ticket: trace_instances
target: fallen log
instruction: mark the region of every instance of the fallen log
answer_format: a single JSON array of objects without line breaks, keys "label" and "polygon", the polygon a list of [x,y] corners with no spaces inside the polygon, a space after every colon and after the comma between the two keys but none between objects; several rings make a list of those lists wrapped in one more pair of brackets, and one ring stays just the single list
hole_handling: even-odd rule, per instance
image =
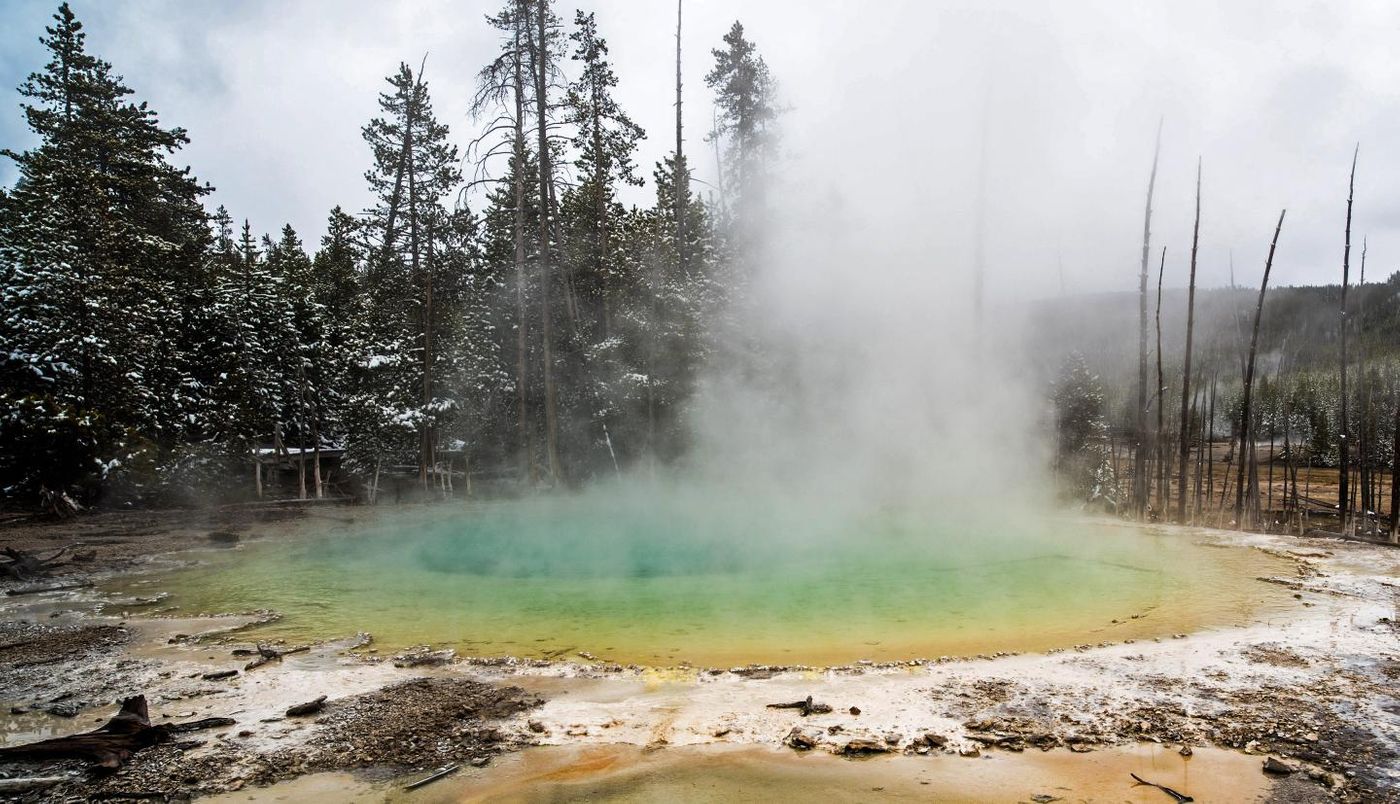
[{"label": "fallen log", "polygon": [[94,762],[101,768],[117,769],[137,751],[169,740],[173,735],[201,729],[230,725],[236,722],[229,718],[211,718],[180,724],[151,725],[145,695],[139,695],[123,700],[120,711],[104,725],[94,731],[9,747],[0,747],[0,759],[44,760],[76,759]]},{"label": "fallen log", "polygon": [[234,651],[235,655],[251,655],[256,654],[257,658],[245,665],[244,671],[249,671],[273,661],[280,661],[284,656],[297,653],[308,651],[311,646],[300,646],[285,650],[281,650],[259,643],[254,651]]},{"label": "fallen log", "polygon": [[1195,801],[1192,797],[1181,793],[1169,787],[1144,780],[1133,772],[1129,774],[1135,781],[1137,785],[1144,785],[1153,787],[1160,790],[1172,798],[1179,804],[1183,804]]},{"label": "fallen log", "polygon": [[63,565],[57,560],[68,551],[70,547],[63,547],[48,557],[44,558],[10,547],[4,547],[0,552],[8,561],[0,562],[0,577],[6,577],[14,580],[25,581],[48,575],[52,568]]},{"label": "fallen log", "polygon": [[323,695],[313,700],[292,706],[285,711],[286,717],[299,717],[317,713],[324,709],[328,696]]},{"label": "fallen log", "polygon": [[27,777],[0,779],[0,795],[16,795],[46,789],[70,780],[73,777],[65,776],[44,776],[42,777]]},{"label": "fallen log", "polygon": [[832,709],[831,705],[813,702],[813,697],[809,695],[805,700],[792,702],[782,703],[768,704],[766,708],[783,709],[799,709],[801,716],[806,717],[813,714],[821,714],[830,713]]},{"label": "fallen log", "polygon": [[34,586],[11,589],[6,591],[6,596],[19,596],[85,588],[90,588],[93,584],[89,582],[79,582],[78,583],[41,586]]},{"label": "fallen log", "polygon": [[425,786],[441,779],[456,772],[461,767],[458,765],[450,765],[435,772],[426,777],[406,785],[404,791],[411,791]]}]

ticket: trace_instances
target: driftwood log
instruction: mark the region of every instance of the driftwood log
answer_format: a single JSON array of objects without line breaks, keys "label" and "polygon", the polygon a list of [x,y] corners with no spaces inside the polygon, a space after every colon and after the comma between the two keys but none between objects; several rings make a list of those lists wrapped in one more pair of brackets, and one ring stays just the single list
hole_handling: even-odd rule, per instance
[{"label": "driftwood log", "polygon": [[821,714],[830,713],[832,709],[831,705],[820,703],[814,703],[813,697],[809,695],[805,700],[783,703],[768,704],[766,708],[783,709],[799,709],[801,716],[806,717],[813,714]]},{"label": "driftwood log", "polygon": [[1192,797],[1179,792],[1169,787],[1148,781],[1138,776],[1134,772],[1129,775],[1134,779],[1137,786],[1149,786],[1158,789],[1172,798],[1179,804],[1183,804],[1195,801]]},{"label": "driftwood log", "polygon": [[103,768],[117,769],[137,751],[169,740],[175,735],[201,729],[232,725],[236,722],[230,718],[208,718],[187,723],[152,725],[149,720],[147,703],[144,694],[123,700],[119,713],[101,727],[91,732],[44,740],[24,745],[0,748],[0,759],[46,760],[75,759],[90,761]]},{"label": "driftwood log", "polygon": [[75,517],[84,509],[63,490],[54,491],[41,486],[40,493],[40,499],[42,507],[53,516],[60,519],[69,519]]},{"label": "driftwood log", "polygon": [[64,547],[47,557],[41,557],[10,547],[0,548],[0,554],[5,560],[0,560],[0,577],[21,581],[26,581],[41,577],[47,576],[52,569],[67,563],[58,561],[70,548]]},{"label": "driftwood log", "polygon": [[313,700],[292,706],[285,711],[286,717],[301,717],[317,713],[324,709],[328,696],[323,695]]},{"label": "driftwood log", "polygon": [[286,655],[304,652],[309,650],[311,646],[300,646],[284,650],[280,650],[259,642],[255,650],[237,649],[232,652],[234,656],[257,656],[245,666],[244,671],[249,671],[273,661],[279,661]]}]

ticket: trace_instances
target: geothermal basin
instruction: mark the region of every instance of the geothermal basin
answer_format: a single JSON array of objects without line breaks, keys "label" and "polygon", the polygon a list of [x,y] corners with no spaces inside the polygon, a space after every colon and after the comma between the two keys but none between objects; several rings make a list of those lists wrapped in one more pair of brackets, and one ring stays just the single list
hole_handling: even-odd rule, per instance
[{"label": "geothermal basin", "polygon": [[293,534],[269,533],[236,549],[201,554],[196,565],[122,583],[112,591],[139,593],[157,586],[184,615],[271,609],[282,617],[244,633],[244,638],[305,642],[370,632],[380,652],[423,644],[453,647],[466,656],[577,660],[578,655],[654,667],[768,664],[820,666],[1061,648],[1086,643],[1157,637],[1271,616],[1295,603],[1283,589],[1254,579],[1288,572],[1287,562],[1256,550],[1198,543],[1187,533],[1075,519],[966,516],[907,508],[818,515],[767,500],[711,502],[662,493],[645,504],[600,495],[329,518]]}]

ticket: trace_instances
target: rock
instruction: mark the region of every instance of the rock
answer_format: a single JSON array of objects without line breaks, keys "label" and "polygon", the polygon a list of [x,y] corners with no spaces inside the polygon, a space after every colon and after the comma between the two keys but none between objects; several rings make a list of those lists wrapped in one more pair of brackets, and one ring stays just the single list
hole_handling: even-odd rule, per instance
[{"label": "rock", "polygon": [[892,732],[886,734],[884,738],[887,745],[896,746],[902,741],[902,735]]},{"label": "rock", "polygon": [[1269,756],[1263,764],[1263,772],[1278,775],[1288,775],[1296,772],[1297,768],[1274,757]]},{"label": "rock", "polygon": [[436,651],[432,650],[426,646],[420,646],[404,653],[393,657],[394,667],[405,668],[424,666],[438,666],[448,664],[454,661],[456,657],[456,651],[450,648]]},{"label": "rock", "polygon": [[241,538],[239,534],[229,531],[218,530],[207,533],[207,537],[212,543],[223,545],[230,545],[237,544]]},{"label": "rock", "polygon": [[531,720],[527,722],[527,728],[533,733],[540,734],[545,732],[546,728],[542,722],[535,720]]},{"label": "rock", "polygon": [[959,755],[963,757],[974,758],[979,757],[981,753],[979,748],[975,746],[971,746],[959,750]]},{"label": "rock", "polygon": [[716,730],[711,735],[716,738],[721,738],[726,736],[731,733],[732,729],[728,727],[724,727]]},{"label": "rock", "polygon": [[1178,752],[1182,757],[1191,757],[1194,752],[1190,745],[1183,745]]},{"label": "rock", "polygon": [[849,713],[853,716],[858,716],[861,714],[861,710],[858,706],[853,706],[849,708]]},{"label": "rock", "polygon": [[226,679],[238,675],[239,670],[233,669],[218,671],[201,674],[201,679],[210,681]]},{"label": "rock", "polygon": [[840,750],[840,754],[848,756],[856,756],[890,752],[891,748],[886,742],[869,738],[857,737],[850,739]]},{"label": "rock", "polygon": [[794,727],[787,735],[784,739],[784,743],[795,750],[809,750],[815,748],[818,743],[818,737],[798,727]]},{"label": "rock", "polygon": [[478,756],[470,760],[470,764],[474,767],[483,767],[489,763],[489,757],[485,756]]},{"label": "rock", "polygon": [[922,740],[931,747],[942,749],[947,745],[948,738],[940,734],[930,732],[924,734]]},{"label": "rock", "polygon": [[79,714],[79,710],[76,704],[66,702],[51,705],[44,710],[49,714],[60,717],[69,718],[75,717]]}]

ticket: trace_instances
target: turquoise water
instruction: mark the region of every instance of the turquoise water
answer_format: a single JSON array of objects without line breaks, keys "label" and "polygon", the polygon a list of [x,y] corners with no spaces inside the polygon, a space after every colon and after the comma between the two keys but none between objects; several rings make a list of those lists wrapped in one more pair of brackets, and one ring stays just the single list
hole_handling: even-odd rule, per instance
[{"label": "turquoise water", "polygon": [[594,498],[381,512],[301,533],[264,539],[159,579],[181,609],[192,613],[272,608],[285,616],[255,633],[295,641],[371,632],[382,651],[418,644],[450,645],[467,654],[558,658],[586,650],[602,659],[659,666],[761,663],[824,664],[1048,648],[1092,641],[1157,635],[1243,620],[1263,608],[1282,606],[1286,595],[1252,578],[1277,571],[1277,562],[1252,550],[1205,548],[1180,535],[1066,520],[998,524],[908,511],[823,516],[788,505],[660,497],[645,500]]}]

